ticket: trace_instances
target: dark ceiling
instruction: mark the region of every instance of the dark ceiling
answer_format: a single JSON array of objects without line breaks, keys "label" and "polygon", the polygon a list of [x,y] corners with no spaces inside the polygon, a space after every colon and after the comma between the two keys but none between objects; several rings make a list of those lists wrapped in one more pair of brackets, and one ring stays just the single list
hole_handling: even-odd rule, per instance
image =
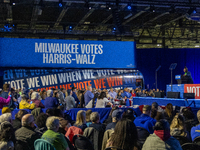
[{"label": "dark ceiling", "polygon": [[[154,1],[150,0],[112,0],[108,1],[104,0],[31,0],[0,0],[0,36],[3,37],[37,38],[49,38],[72,39],[86,39],[107,40],[105,39],[114,40],[134,40],[143,47],[149,44],[158,45],[159,43],[164,47],[168,46],[169,47],[177,43],[172,41],[179,40],[179,43],[185,44],[184,40],[194,41],[198,41],[198,31],[200,27],[197,21],[188,20],[186,15],[190,14],[194,9],[198,15],[200,5],[199,0],[158,0]],[[62,7],[59,7],[59,2],[62,2]],[[131,5],[130,9],[127,8]]]}]

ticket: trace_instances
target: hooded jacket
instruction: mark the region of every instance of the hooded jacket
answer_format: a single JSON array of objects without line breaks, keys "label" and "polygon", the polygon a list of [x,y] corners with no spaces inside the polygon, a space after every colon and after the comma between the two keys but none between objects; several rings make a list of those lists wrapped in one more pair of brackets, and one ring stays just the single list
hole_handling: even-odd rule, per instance
[{"label": "hooded jacket", "polygon": [[153,131],[153,126],[155,126],[156,120],[145,114],[140,115],[142,116],[137,117],[134,121],[134,122],[137,128],[137,126],[144,128],[151,134],[153,134],[154,130]]}]

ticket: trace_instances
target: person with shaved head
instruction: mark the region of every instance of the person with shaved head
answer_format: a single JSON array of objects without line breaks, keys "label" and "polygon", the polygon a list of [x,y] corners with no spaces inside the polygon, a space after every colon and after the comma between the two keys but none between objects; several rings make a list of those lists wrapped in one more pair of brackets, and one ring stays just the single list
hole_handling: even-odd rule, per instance
[{"label": "person with shaved head", "polygon": [[35,125],[34,120],[34,116],[30,114],[27,114],[23,116],[21,121],[22,127],[15,132],[16,140],[16,145],[15,150],[34,150],[34,144],[35,140],[36,140],[40,138],[40,134],[34,131]]}]

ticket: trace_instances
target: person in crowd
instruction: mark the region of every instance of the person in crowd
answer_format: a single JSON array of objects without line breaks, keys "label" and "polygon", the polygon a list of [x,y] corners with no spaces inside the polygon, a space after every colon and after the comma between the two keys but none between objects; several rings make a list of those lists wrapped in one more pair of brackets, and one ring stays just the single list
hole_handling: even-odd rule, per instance
[{"label": "person in crowd", "polygon": [[15,139],[14,129],[13,128],[11,123],[6,121],[0,124],[0,150],[14,150],[14,144],[16,140]]},{"label": "person in crowd", "polygon": [[131,90],[131,95],[132,97],[136,97],[136,94],[134,89]]},{"label": "person in crowd", "polygon": [[66,104],[65,103],[65,99],[63,93],[64,92],[58,91],[58,99],[59,105],[65,106]]},{"label": "person in crowd", "polygon": [[169,122],[168,124],[167,120],[159,120],[155,125],[154,129],[154,133],[152,134],[150,134],[149,138],[148,136],[142,148],[142,150],[153,150],[157,149],[162,150],[182,150],[181,146],[178,140],[177,140],[173,137],[170,135],[170,131]]},{"label": "person in crowd", "polygon": [[96,106],[97,100],[99,96],[99,93],[95,93],[94,96],[94,98],[84,107],[87,108],[95,108]]},{"label": "person in crowd", "polygon": [[82,94],[80,98],[81,98],[80,101],[80,107],[83,108],[85,107],[85,100],[84,96],[87,91],[85,89],[81,89],[83,90],[80,90],[81,94]]},{"label": "person in crowd", "polygon": [[117,95],[117,99],[120,100],[123,98],[121,94],[122,94],[121,90],[119,90]]},{"label": "person in crowd", "polygon": [[66,105],[66,110],[71,110],[69,109],[75,108],[75,107],[76,103],[75,105],[75,100],[73,96],[72,97],[73,93],[71,89],[68,89],[67,91],[68,95],[65,99]]},{"label": "person in crowd", "polygon": [[35,107],[38,108],[38,107],[42,108],[46,108],[45,107],[39,99],[39,93],[37,92],[33,92],[31,95],[31,102],[34,103],[35,103]]},{"label": "person in crowd", "polygon": [[1,97],[5,99],[7,99],[10,94],[8,94],[11,90],[10,84],[4,84],[3,87],[3,91],[0,96]]},{"label": "person in crowd", "polygon": [[113,106],[111,110],[107,119],[103,121],[105,122],[102,122],[106,125],[109,125],[107,124],[112,123],[112,115],[113,111],[118,109],[118,106]]},{"label": "person in crowd", "polygon": [[[4,108],[2,107],[9,104],[11,100],[11,96],[12,98],[11,93],[10,91],[9,93],[6,94],[8,94],[7,98],[0,97],[0,109]],[[5,94],[4,93],[4,95],[5,95]],[[9,107],[8,106],[8,108],[9,108]]]},{"label": "person in crowd", "polygon": [[151,118],[155,118],[157,115],[157,109],[153,108],[151,111]]},{"label": "person in crowd", "polygon": [[185,66],[183,70],[184,71],[184,75],[182,75],[188,77],[189,81],[188,80],[188,84],[193,84],[193,80],[191,74],[191,72],[187,70],[189,69]]},{"label": "person in crowd", "polygon": [[112,104],[106,97],[106,93],[105,92],[101,92],[100,96],[98,98],[96,103],[96,107],[94,108],[105,108],[107,104],[108,105],[112,106]]},{"label": "person in crowd", "polygon": [[179,114],[177,114],[172,121],[170,127],[170,132],[171,136],[180,136],[187,137],[189,141],[190,138],[190,135],[189,134],[186,130],[185,124],[185,120],[184,116],[183,116]]},{"label": "person in crowd", "polygon": [[84,95],[85,106],[94,98],[94,94],[92,92],[92,88],[93,87],[89,86],[88,85],[86,93]]},{"label": "person in crowd", "polygon": [[197,114],[197,118],[199,122],[199,124],[191,128],[191,136],[193,142],[196,137],[200,137],[200,131],[199,133],[200,129],[200,110],[198,110]]},{"label": "person in crowd", "polygon": [[51,96],[53,96],[53,91],[52,90],[48,90],[47,92],[47,96],[45,100],[45,108],[56,108],[58,106],[58,102],[57,98]]},{"label": "person in crowd", "polygon": [[8,107],[3,107],[2,110],[2,114],[7,113],[11,113],[11,109]]},{"label": "person in crowd", "polygon": [[83,94],[81,90],[78,89],[76,95],[77,93],[77,97],[79,100],[80,103],[82,98],[82,94]]},{"label": "person in crowd", "polygon": [[24,88],[21,93],[19,98],[17,100],[19,105],[20,103],[22,98],[21,97],[22,95],[26,95],[27,98],[29,98],[29,92],[30,94],[29,90]]},{"label": "person in crowd", "polygon": [[110,95],[112,99],[116,99],[117,98],[117,94],[113,89],[111,86],[110,89],[109,95]]},{"label": "person in crowd", "polygon": [[30,105],[28,102],[29,100],[26,94],[22,94],[21,97],[21,101],[19,105],[19,109],[34,109],[35,107],[35,103],[31,102],[30,101]]},{"label": "person in crowd", "polygon": [[139,96],[142,97],[147,97],[146,90],[143,90],[141,95]]},{"label": "person in crowd", "polygon": [[12,114],[10,113],[4,113],[6,114],[2,114],[0,117],[0,123],[3,123],[1,122],[7,121],[11,123],[12,125],[13,121],[12,118]]},{"label": "person in crowd", "polygon": [[74,97],[76,105],[76,108],[80,103],[80,102],[78,98],[76,93],[77,91],[76,87],[72,87],[72,93],[73,91],[72,97]]},{"label": "person in crowd", "polygon": [[91,119],[92,124],[89,125],[89,127],[93,127],[94,128],[100,132],[104,132],[105,130],[105,125],[100,123],[100,116],[98,112],[92,112],[90,116],[90,121]]},{"label": "person in crowd", "polygon": [[40,93],[40,95],[43,101],[44,100],[45,100],[47,96],[47,92],[44,88]]},{"label": "person in crowd", "polygon": [[46,122],[46,121],[49,116],[48,115],[44,113],[40,113],[37,118],[36,117],[35,123],[37,126],[38,127],[34,130],[42,135],[41,136],[47,131]]},{"label": "person in crowd", "polygon": [[63,134],[64,135],[65,135],[69,127],[71,127],[71,123],[69,121],[62,118],[59,118],[59,128],[58,132]]},{"label": "person in crowd", "polygon": [[156,120],[150,117],[151,111],[151,106],[147,105],[144,105],[143,110],[143,114],[135,119],[134,122],[136,126],[142,127],[145,128],[151,135],[154,131],[153,128],[154,124],[155,126]]},{"label": "person in crowd", "polygon": [[158,106],[159,106],[157,102],[153,102],[151,106],[152,109],[158,110]]},{"label": "person in crowd", "polygon": [[66,96],[66,89],[65,88],[61,88],[60,90],[63,94],[64,99]]},{"label": "person in crowd", "polygon": [[197,125],[198,124],[198,120],[196,118],[194,114],[191,110],[192,109],[187,108],[183,108],[185,109],[182,109],[182,113],[185,119],[185,124],[187,132],[188,131],[190,131],[192,127]]},{"label": "person in crowd", "polygon": [[114,132],[111,136],[107,143],[106,147],[110,147],[112,146],[125,150],[137,150],[137,139],[138,141],[137,131],[136,127],[134,123],[128,119],[121,119],[116,125],[114,131]]},{"label": "person in crowd", "polygon": [[64,135],[59,133],[58,134],[59,124],[59,119],[57,117],[51,116],[53,117],[49,117],[46,122],[46,125],[48,129],[42,136],[41,138],[47,141],[53,145],[56,150],[70,150],[67,142],[65,139]]},{"label": "person in crowd", "polygon": [[131,100],[132,96],[131,93],[128,92],[128,88],[126,87],[124,90],[123,96],[126,100],[126,98],[130,98]]},{"label": "person in crowd", "polygon": [[174,117],[175,113],[173,110],[173,105],[170,103],[169,102],[166,106],[164,114],[165,119],[169,122],[170,125]]},{"label": "person in crowd", "polygon": [[92,112],[92,109],[91,111],[90,109],[86,111],[86,124],[88,128],[91,123],[92,125],[91,119],[90,121],[90,116]]},{"label": "person in crowd", "polygon": [[[105,91],[107,99],[110,99],[108,100],[112,99],[112,98],[109,93],[108,90],[105,89]],[[104,92],[104,91],[103,90],[103,92]],[[102,92],[101,91],[101,93],[102,93]]]},{"label": "person in crowd", "polygon": [[79,128],[82,129],[83,133],[86,128],[87,128],[86,121],[86,112],[83,110],[79,110],[77,114],[76,121],[74,125],[74,126]]},{"label": "person in crowd", "polygon": [[143,94],[141,89],[139,88],[136,94],[137,97],[141,97],[142,93]]},{"label": "person in crowd", "polygon": [[150,89],[149,94],[150,97],[155,97],[155,95],[152,89],[151,91]]},{"label": "person in crowd", "polygon": [[158,110],[156,116],[153,118],[157,121],[158,121],[162,119],[165,119],[163,113],[163,112]]},{"label": "person in crowd", "polygon": [[113,110],[112,117],[112,123],[110,123],[106,126],[106,130],[113,129],[114,130],[117,123],[122,117],[122,115],[123,111],[119,109],[118,109],[114,111]]},{"label": "person in crowd", "polygon": [[136,114],[132,108],[128,108],[123,114],[122,118],[126,118],[132,121],[134,121],[136,117]]},{"label": "person in crowd", "polygon": [[29,113],[25,110],[19,110],[17,114],[15,114],[15,120],[13,120],[13,124],[12,124],[15,131],[20,128],[22,127],[21,122],[21,120],[24,115],[28,114]]},{"label": "person in crowd", "polygon": [[23,116],[21,121],[22,125],[22,127],[18,129],[15,133],[15,136],[17,141],[16,148],[14,149],[19,150],[34,150],[34,144],[35,140],[39,139],[41,137],[40,134],[34,131],[35,126],[34,122],[34,118],[33,115],[29,114],[27,114]]}]

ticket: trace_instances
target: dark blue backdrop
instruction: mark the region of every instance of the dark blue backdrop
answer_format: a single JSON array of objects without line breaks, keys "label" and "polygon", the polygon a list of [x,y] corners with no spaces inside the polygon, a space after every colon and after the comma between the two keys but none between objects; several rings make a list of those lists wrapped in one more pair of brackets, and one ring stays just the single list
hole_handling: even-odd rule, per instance
[{"label": "dark blue backdrop", "polygon": [[158,88],[163,89],[161,90],[166,90],[166,84],[170,84],[171,82],[171,72],[169,69],[171,63],[177,63],[177,67],[176,68],[173,72],[173,83],[176,84],[177,82],[175,79],[175,75],[183,74],[183,69],[186,65],[191,73],[195,84],[200,82],[200,77],[199,79],[200,71],[200,50],[198,49],[138,49],[136,50],[137,54],[136,56],[137,60],[137,69],[141,71],[143,75],[145,80],[145,84],[149,84],[151,88],[155,88],[155,71],[160,64],[162,66],[158,72]]}]

